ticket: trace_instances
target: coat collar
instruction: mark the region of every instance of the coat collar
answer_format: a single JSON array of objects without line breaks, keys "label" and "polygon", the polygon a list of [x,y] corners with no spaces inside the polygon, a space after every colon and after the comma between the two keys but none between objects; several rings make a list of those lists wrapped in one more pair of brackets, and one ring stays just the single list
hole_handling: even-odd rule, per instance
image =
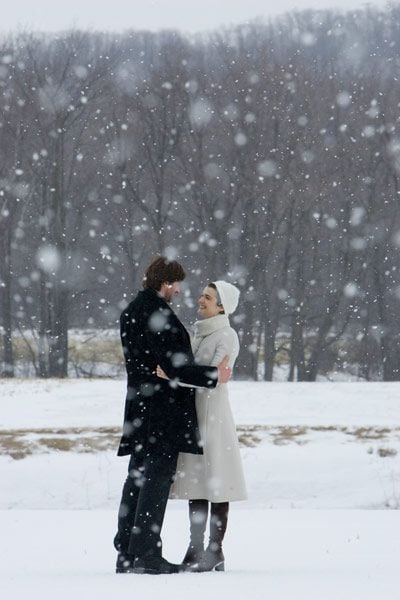
[{"label": "coat collar", "polygon": [[146,289],[140,291],[140,293],[144,295],[144,297],[155,300],[157,300],[161,303],[167,307],[171,309],[171,307],[161,295],[159,295],[157,291],[151,288],[144,288]]},{"label": "coat collar", "polygon": [[202,320],[196,321],[194,326],[195,332],[195,337],[204,337],[218,330],[226,327],[230,327],[229,319],[226,314],[221,314]]}]

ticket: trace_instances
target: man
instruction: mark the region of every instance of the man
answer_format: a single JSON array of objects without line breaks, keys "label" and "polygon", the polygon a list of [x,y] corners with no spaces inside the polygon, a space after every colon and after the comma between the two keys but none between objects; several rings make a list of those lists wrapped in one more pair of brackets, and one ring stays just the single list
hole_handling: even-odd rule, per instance
[{"label": "man", "polygon": [[[179,263],[158,256],[148,268],[143,283],[144,288],[121,314],[120,323],[121,338],[125,359],[128,383],[123,433],[117,455],[131,455],[127,478],[124,485],[118,518],[118,532],[113,542],[118,552],[116,573],[175,573],[182,570],[181,566],[170,563],[162,557],[162,546],[160,534],[171,484],[175,471],[179,452],[202,453],[198,429],[193,388],[176,385],[180,382],[198,387],[214,388],[217,383],[226,383],[231,375],[227,357],[216,367],[195,365],[188,333],[169,305],[180,290],[180,283],[185,277],[185,272]],[[156,377],[157,364],[167,373],[169,381]]]}]

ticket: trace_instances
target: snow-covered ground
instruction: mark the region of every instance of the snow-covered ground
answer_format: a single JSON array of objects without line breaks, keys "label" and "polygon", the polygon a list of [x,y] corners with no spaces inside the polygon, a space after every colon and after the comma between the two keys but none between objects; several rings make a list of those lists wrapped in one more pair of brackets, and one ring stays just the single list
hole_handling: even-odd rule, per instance
[{"label": "snow-covered ground", "polygon": [[[242,600],[246,598],[252,600],[399,600],[398,558],[400,550],[398,513],[394,511],[271,511],[255,510],[232,511],[225,545],[226,573],[164,575],[160,576],[114,575],[115,553],[110,543],[115,528],[115,511],[0,511],[0,577],[2,598],[9,600],[81,600],[110,600],[115,598],[185,600]],[[164,554],[171,560],[180,561],[187,542],[186,512],[168,511],[164,529]]]},{"label": "snow-covered ground", "polygon": [[[304,508],[311,509],[400,507],[400,385],[395,383],[273,383],[233,382],[229,384],[233,410],[243,444],[242,451],[249,490],[249,502],[237,504],[239,508]],[[0,508],[102,509],[116,507],[128,460],[116,457],[115,453],[122,419],[125,382],[120,380],[21,381],[7,382],[3,380],[0,384],[1,409],[0,416],[0,446],[2,453],[0,464],[3,480],[0,489]],[[104,451],[92,452],[94,443]],[[175,501],[171,505],[172,510],[179,502]],[[61,438],[69,443],[57,443]],[[11,456],[5,454],[8,445]]]},{"label": "snow-covered ground", "polygon": [[[0,578],[3,598],[64,599],[79,593],[99,600],[119,593],[180,598],[238,598],[305,599],[399,600],[398,557],[400,553],[400,519],[398,509],[400,504],[400,383],[271,383],[233,382],[229,384],[234,415],[238,425],[249,494],[249,501],[233,504],[225,547],[228,571],[223,574],[187,574],[167,577],[116,576],[113,572],[115,553],[111,544],[115,526],[116,512],[128,459],[116,457],[115,450],[121,424],[125,384],[124,380],[0,381]],[[186,543],[187,519],[185,502],[170,501],[163,535],[165,555],[171,560],[180,560]]]},{"label": "snow-covered ground", "polygon": [[[238,382],[229,382],[230,397],[237,424],[300,425],[348,425],[357,426],[377,425],[400,426],[400,383],[362,382],[345,383],[341,382],[292,383]],[[29,379],[25,380],[13,380],[0,379],[0,431],[9,428],[27,428],[59,426],[103,426],[110,425],[121,426],[124,393],[126,388],[126,380],[96,379],[48,380]]]}]

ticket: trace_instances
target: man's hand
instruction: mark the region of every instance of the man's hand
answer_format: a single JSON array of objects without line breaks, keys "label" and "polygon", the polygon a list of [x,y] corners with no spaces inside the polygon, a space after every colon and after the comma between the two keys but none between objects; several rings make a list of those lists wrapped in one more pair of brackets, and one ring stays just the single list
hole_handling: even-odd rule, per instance
[{"label": "man's hand", "polygon": [[231,377],[232,373],[232,369],[229,366],[229,357],[227,354],[222,361],[221,361],[217,367],[218,369],[218,383],[227,383]]}]

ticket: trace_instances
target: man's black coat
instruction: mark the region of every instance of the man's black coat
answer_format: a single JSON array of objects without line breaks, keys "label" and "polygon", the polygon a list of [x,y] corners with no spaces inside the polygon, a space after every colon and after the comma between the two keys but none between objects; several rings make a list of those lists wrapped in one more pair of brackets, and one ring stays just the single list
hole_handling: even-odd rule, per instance
[{"label": "man's black coat", "polygon": [[[174,454],[180,451],[201,454],[193,388],[178,386],[177,381],[202,387],[216,387],[218,373],[215,367],[195,365],[188,333],[168,304],[155,290],[148,288],[139,293],[122,313],[120,319],[120,331],[128,378],[128,387],[125,407],[123,435],[119,446],[118,455],[151,453]],[[169,381],[158,378],[155,372],[158,363],[171,380]]]}]

